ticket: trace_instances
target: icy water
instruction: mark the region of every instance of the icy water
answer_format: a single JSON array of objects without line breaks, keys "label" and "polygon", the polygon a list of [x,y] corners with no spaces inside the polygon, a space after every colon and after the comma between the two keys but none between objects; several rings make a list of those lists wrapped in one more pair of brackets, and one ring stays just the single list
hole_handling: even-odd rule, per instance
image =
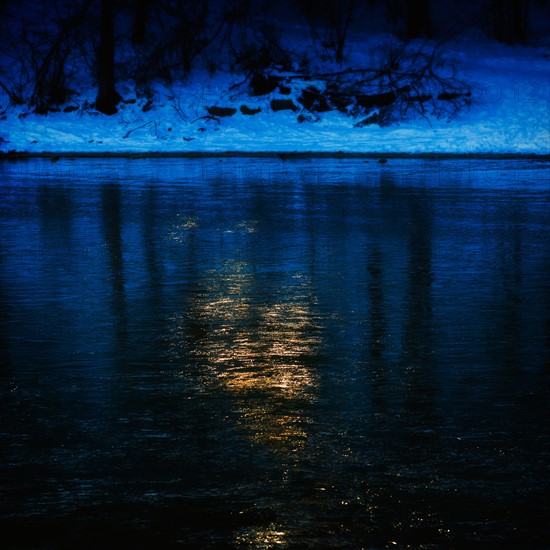
[{"label": "icy water", "polygon": [[550,363],[550,164],[532,161],[408,161],[229,159],[80,160],[0,162],[0,314],[1,362],[0,393],[0,531],[9,548],[429,548],[548,548],[548,367]]}]

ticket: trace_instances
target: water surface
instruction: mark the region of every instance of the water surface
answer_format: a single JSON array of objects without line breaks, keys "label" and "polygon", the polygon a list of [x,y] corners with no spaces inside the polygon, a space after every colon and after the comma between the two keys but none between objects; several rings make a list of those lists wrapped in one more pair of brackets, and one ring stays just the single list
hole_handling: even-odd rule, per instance
[{"label": "water surface", "polygon": [[232,159],[81,159],[0,163],[0,523],[4,537],[15,536],[14,548],[196,547],[483,548],[547,547],[548,373],[550,354],[550,182],[548,164],[535,161],[401,161]]}]

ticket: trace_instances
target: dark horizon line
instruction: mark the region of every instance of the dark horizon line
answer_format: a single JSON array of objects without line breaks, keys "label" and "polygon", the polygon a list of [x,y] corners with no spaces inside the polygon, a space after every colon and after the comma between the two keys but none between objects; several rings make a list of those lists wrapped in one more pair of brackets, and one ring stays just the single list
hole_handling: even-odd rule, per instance
[{"label": "dark horizon line", "polygon": [[149,158],[278,158],[282,160],[317,158],[349,159],[353,158],[368,159],[407,159],[448,160],[459,159],[516,160],[529,160],[550,161],[550,153],[516,153],[512,152],[504,153],[455,153],[447,152],[425,153],[373,152],[309,151],[300,152],[296,151],[220,151],[216,152],[204,151],[164,151],[142,152],[138,151],[120,152],[113,151],[99,152],[55,152],[19,152],[0,152],[0,160],[22,160],[34,158],[48,158],[53,160],[85,158],[128,158],[132,159]]}]

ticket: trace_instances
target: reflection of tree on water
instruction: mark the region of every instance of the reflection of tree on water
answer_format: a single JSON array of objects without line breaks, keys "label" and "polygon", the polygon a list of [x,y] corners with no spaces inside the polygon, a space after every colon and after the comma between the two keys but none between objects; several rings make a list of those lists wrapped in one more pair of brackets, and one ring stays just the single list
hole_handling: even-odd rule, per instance
[{"label": "reflection of tree on water", "polygon": [[120,185],[115,184],[105,184],[101,190],[101,211],[105,244],[108,252],[109,270],[112,294],[111,304],[116,322],[117,349],[122,349],[120,343],[124,341],[127,323],[124,266],[122,238],[122,218],[121,213],[122,205]]},{"label": "reflection of tree on water", "polygon": [[307,280],[299,274],[282,285],[278,296],[256,299],[261,290],[254,274],[247,263],[230,261],[224,264],[222,269],[212,271],[205,290],[198,295],[180,328],[181,343],[188,346],[200,367],[207,370],[206,384],[220,385],[234,396],[243,426],[254,433],[251,438],[283,453],[295,451],[303,447],[307,434],[307,408],[315,399],[316,377],[310,363],[321,343],[312,307],[314,301]]},{"label": "reflection of tree on water", "polygon": [[56,250],[65,248],[66,253],[71,250],[74,225],[73,215],[74,209],[74,192],[69,189],[62,187],[53,190],[42,184],[38,189],[37,196],[37,202],[39,206],[41,226],[41,238],[45,240],[42,244],[45,250]]},{"label": "reflection of tree on water", "polygon": [[370,303],[370,312],[369,321],[371,328],[368,344],[369,356],[369,362],[371,373],[372,397],[376,406],[384,410],[386,406],[386,392],[384,386],[388,385],[387,376],[388,367],[385,356],[386,352],[385,337],[388,329],[384,311],[383,260],[379,246],[375,243],[367,257],[368,291]]},{"label": "reflection of tree on water", "polygon": [[429,200],[419,192],[413,192],[409,198],[410,209],[407,277],[408,275],[407,302],[407,314],[404,325],[403,348],[403,357],[406,367],[407,396],[410,408],[433,408],[434,384],[432,368],[434,347],[432,329],[432,231],[433,215]]},{"label": "reflection of tree on water", "polygon": [[381,234],[374,233],[366,251],[366,270],[369,307],[369,319],[368,360],[373,404],[377,413],[385,415],[391,410],[395,413],[400,410],[404,413],[413,413],[407,419],[420,424],[413,427],[418,429],[428,423],[434,408],[435,389],[433,356],[434,350],[432,304],[433,207],[429,199],[421,190],[398,186],[391,173],[381,173],[380,178],[380,200],[378,224],[386,224],[391,228]]}]

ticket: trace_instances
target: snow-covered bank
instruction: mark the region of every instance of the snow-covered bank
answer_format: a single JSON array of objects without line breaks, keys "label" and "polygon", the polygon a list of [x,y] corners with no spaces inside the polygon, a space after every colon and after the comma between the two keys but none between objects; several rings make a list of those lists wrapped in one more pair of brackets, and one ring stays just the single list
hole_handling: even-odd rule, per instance
[{"label": "snow-covered bank", "polygon": [[[156,87],[154,101],[149,109],[145,98],[137,97],[131,84],[119,85],[124,100],[118,114],[108,117],[82,105],[94,102],[94,88],[76,98],[73,111],[68,104],[61,112],[44,115],[33,114],[21,107],[10,107],[0,119],[0,152],[12,151],[35,153],[47,152],[132,153],[165,152],[170,153],[217,152],[295,152],[440,154],[550,154],[550,47],[509,47],[486,41],[462,40],[447,45],[445,57],[456,65],[459,76],[473,85],[472,105],[452,120],[414,117],[383,128],[375,124],[356,128],[354,119],[336,111],[322,113],[317,122],[297,120],[300,113],[287,110],[272,112],[270,101],[281,96],[274,92],[265,96],[253,97],[241,92],[233,95],[228,91],[242,76],[219,72],[212,77],[198,72],[181,88]],[[207,107],[212,105],[237,109],[235,115],[206,119]],[[359,63],[366,58],[358,42],[352,50],[352,63]],[[262,109],[257,115],[243,114],[239,109],[244,105],[251,109]]]}]

